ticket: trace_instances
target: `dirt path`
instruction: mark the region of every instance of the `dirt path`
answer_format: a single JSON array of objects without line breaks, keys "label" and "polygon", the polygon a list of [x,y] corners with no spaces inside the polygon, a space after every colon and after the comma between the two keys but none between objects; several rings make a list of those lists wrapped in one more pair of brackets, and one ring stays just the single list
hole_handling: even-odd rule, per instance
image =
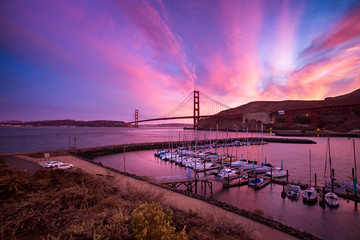
[{"label": "dirt path", "polygon": [[[212,218],[217,221],[221,221],[225,219],[235,224],[240,224],[249,233],[251,238],[256,239],[296,239],[296,238],[283,232],[277,230],[244,217],[205,202],[171,191],[165,189],[146,182],[142,181],[114,172],[72,156],[63,156],[59,157],[54,157],[50,160],[58,160],[64,162],[73,164],[76,167],[92,175],[98,176],[103,175],[104,177],[109,176],[120,189],[125,192],[135,192],[138,194],[142,194],[151,198],[160,200],[163,204],[175,207],[184,211],[192,211],[197,213],[204,218]],[[27,161],[39,162],[39,160],[24,156],[16,156],[20,158],[26,158]]]}]

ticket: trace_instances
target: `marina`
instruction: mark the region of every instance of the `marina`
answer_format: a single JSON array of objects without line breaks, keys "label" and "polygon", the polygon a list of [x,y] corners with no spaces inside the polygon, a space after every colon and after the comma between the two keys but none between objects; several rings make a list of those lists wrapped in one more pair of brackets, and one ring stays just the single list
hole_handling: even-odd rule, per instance
[{"label": "marina", "polygon": [[[179,129],[124,129],[112,129],[107,134],[108,128],[98,136],[99,129],[85,128],[76,128],[78,154],[82,152],[81,147],[88,152],[89,159],[104,166],[144,178],[151,182],[202,196],[207,199],[213,199],[250,212],[256,212],[263,216],[312,234],[320,238],[331,239],[345,238],[350,239],[355,239],[359,232],[353,223],[359,221],[359,209],[356,204],[359,200],[350,192],[338,193],[335,180],[334,191],[339,198],[339,207],[331,207],[327,204],[320,205],[324,196],[323,187],[326,183],[324,164],[327,158],[327,138],[309,138],[314,144],[303,144],[271,142],[263,145],[231,144],[228,139],[229,145],[219,144],[218,148],[211,147],[210,152],[219,154],[217,158],[211,157],[209,162],[214,161],[216,165],[203,169],[197,167],[204,166],[196,161],[196,170],[189,167],[192,175],[191,181],[187,176],[187,167],[177,164],[175,160],[164,160],[154,156],[155,148],[140,150],[139,146],[144,146],[143,141],[159,142],[161,146],[157,149],[171,152],[171,145],[165,138],[169,139],[170,131],[173,139],[180,134],[186,136],[187,142],[194,146],[195,133]],[[337,138],[331,138],[331,153],[333,174],[340,183],[342,179],[351,179],[354,166],[353,139],[358,151],[359,139]],[[264,178],[263,182],[256,187],[250,187],[248,183],[256,177],[251,173],[252,166],[264,164],[266,156],[266,163],[278,168],[282,166],[287,176],[273,178],[265,173],[257,174],[256,178]],[[241,162],[246,159],[251,169],[243,171],[238,166],[238,173],[226,179],[219,179],[212,173],[222,168],[231,168],[231,163]],[[309,185],[313,186],[319,194],[317,203],[313,205],[304,204],[302,200],[302,193]],[[298,200],[293,200],[288,197],[283,198],[282,193],[287,191],[291,185],[297,185],[301,188]],[[57,131],[62,132],[63,128],[44,128],[39,129],[44,137],[48,131],[48,139],[55,139],[61,136]],[[198,131],[198,141],[204,140],[204,146],[209,143],[209,131]],[[107,140],[109,136],[123,135],[128,134],[125,142],[116,142]],[[236,132],[219,132],[219,139],[224,139],[226,144],[227,134],[236,142]],[[124,151],[123,145],[136,146],[137,151]],[[63,142],[64,149],[68,148],[68,137],[64,136],[59,142]],[[238,138],[247,139],[246,133],[238,133]],[[311,150],[311,180],[310,177],[309,150]],[[208,148],[199,148],[197,150],[200,156],[200,151],[208,152]],[[99,141],[109,146],[95,147]],[[313,224],[308,224],[308,216],[315,220]],[[39,143],[35,139],[30,143],[37,147]],[[275,137],[264,133],[264,139]],[[0,141],[6,148],[5,136]],[[331,191],[331,186],[324,189],[326,193]],[[96,149],[96,154],[91,153],[88,149]],[[178,152],[185,151],[180,144]],[[23,133],[34,128],[24,128]],[[254,137],[256,133],[247,133],[250,136]],[[15,140],[21,143],[20,137]],[[337,218],[336,222],[329,220]],[[173,146],[173,153],[177,150]],[[330,171],[327,169],[327,178]],[[221,158],[222,162],[215,160]],[[259,133],[257,138],[262,138]],[[275,174],[279,169],[274,169]],[[21,145],[30,144],[27,142]]]}]

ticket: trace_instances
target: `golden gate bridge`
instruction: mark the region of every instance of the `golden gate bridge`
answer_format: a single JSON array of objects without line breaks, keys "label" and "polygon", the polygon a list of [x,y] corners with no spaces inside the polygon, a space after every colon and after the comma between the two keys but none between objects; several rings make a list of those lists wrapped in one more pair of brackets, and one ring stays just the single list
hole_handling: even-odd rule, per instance
[{"label": "golden gate bridge", "polygon": [[[199,91],[194,90],[177,106],[169,112],[160,117],[154,118],[150,118],[142,115],[138,109],[135,109],[135,113],[132,120],[127,124],[134,124],[134,127],[138,127],[138,124],[142,122],[159,121],[164,120],[187,119],[193,119],[193,125],[194,129],[199,123],[200,119],[212,117],[222,118],[231,117],[242,117],[242,114],[223,114],[220,116],[214,116],[218,113],[224,110],[230,109],[231,107],[226,105]],[[175,114],[180,112],[180,110],[185,110],[183,109],[188,108],[191,103],[192,115],[180,116]],[[200,114],[200,102],[204,110],[203,114]],[[201,95],[201,100],[199,99]]]}]

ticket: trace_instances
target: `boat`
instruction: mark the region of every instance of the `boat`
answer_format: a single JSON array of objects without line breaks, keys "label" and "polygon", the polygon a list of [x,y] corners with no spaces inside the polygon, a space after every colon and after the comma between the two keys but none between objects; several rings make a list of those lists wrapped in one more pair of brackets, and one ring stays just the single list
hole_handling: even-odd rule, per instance
[{"label": "boat", "polygon": [[236,160],[230,163],[232,164],[229,164],[233,167],[240,167],[245,165],[246,164],[247,164],[246,160],[242,159],[238,159],[240,160]]},{"label": "boat", "polygon": [[235,171],[230,168],[223,168],[217,176],[222,178],[226,178],[235,176],[236,172],[237,171]]},{"label": "boat", "polygon": [[318,194],[315,188],[310,186],[311,187],[308,187],[305,191],[304,189],[303,196],[303,200],[304,202],[313,203],[317,201],[318,199]]},{"label": "boat", "polygon": [[337,207],[339,205],[339,201],[338,197],[335,193],[331,192],[329,192],[325,194],[325,200],[326,204],[327,204],[331,207]]},{"label": "boat", "polygon": [[266,172],[266,174],[264,175],[270,176],[274,177],[272,178],[284,177],[288,174],[287,173],[285,170],[278,170],[274,171],[274,169],[271,173],[271,171]]},{"label": "boat", "polygon": [[255,164],[251,164],[249,163],[247,164],[246,164],[240,167],[242,171],[251,170],[254,168],[254,169],[258,167],[259,166]]},{"label": "boat", "polygon": [[[354,193],[355,189],[354,191],[354,180],[348,179],[343,179],[342,181],[342,185],[345,187],[346,191],[353,193]],[[356,185],[357,193],[360,189],[360,186],[357,182]]]},{"label": "boat", "polygon": [[332,189],[332,191],[336,192],[345,193],[346,193],[346,188],[343,184],[339,182],[334,178],[333,179],[333,189],[332,187],[332,180],[330,178],[326,178],[328,179],[325,179],[325,187],[329,189]]},{"label": "boat", "polygon": [[255,186],[263,182],[265,180],[262,178],[257,178],[259,179],[254,179],[250,181],[249,182],[250,187],[251,186]]},{"label": "boat", "polygon": [[248,179],[248,174],[245,174],[240,178],[244,180]]},{"label": "boat", "polygon": [[296,185],[291,185],[289,189],[288,188],[287,197],[290,198],[291,200],[295,200],[293,199],[297,200],[299,196],[300,192],[300,186]]},{"label": "boat", "polygon": [[255,172],[258,174],[262,174],[267,172],[271,170],[271,168],[267,166],[262,166],[260,167],[261,166],[255,168]]}]

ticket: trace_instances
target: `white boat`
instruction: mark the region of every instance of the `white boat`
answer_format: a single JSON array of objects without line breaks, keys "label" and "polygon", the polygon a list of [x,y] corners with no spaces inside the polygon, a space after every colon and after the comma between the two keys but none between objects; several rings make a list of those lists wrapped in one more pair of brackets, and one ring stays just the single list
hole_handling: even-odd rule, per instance
[{"label": "white boat", "polygon": [[235,171],[230,168],[223,168],[218,175],[218,176],[222,178],[226,178],[235,176],[236,172],[237,171]]},{"label": "white boat", "polygon": [[204,163],[198,164],[196,165],[196,169],[195,166],[193,167],[194,169],[199,170],[209,169],[209,168],[213,167],[213,163],[206,162],[204,165]]},{"label": "white boat", "polygon": [[237,160],[230,163],[232,164],[229,164],[233,167],[239,167],[243,166],[247,164],[246,160]]},{"label": "white boat", "polygon": [[303,196],[303,201],[305,202],[312,203],[317,201],[318,199],[318,194],[315,188],[313,187],[308,187],[305,191],[304,189]]},{"label": "white boat", "polygon": [[271,176],[271,174],[273,178],[284,177],[288,174],[287,173],[285,170],[278,170],[274,171],[274,169],[271,173],[271,171],[266,172],[266,174],[264,175]]},{"label": "white boat", "polygon": [[[341,183],[339,183],[335,178],[334,180],[333,187],[333,191],[335,192],[346,193],[346,189],[344,185]],[[332,180],[330,178],[326,178],[328,179],[325,179],[325,187],[329,189],[332,189]]]},{"label": "white boat", "polygon": [[242,166],[241,165],[241,170],[244,171],[248,170],[252,170],[254,166],[254,169],[260,166],[256,165],[257,164],[252,165],[254,164],[246,164]]},{"label": "white boat", "polygon": [[218,161],[219,160],[219,156],[217,155],[213,155],[215,154],[211,155],[208,155],[206,156],[206,160],[210,160],[214,162]]},{"label": "white boat", "polygon": [[329,192],[325,194],[325,202],[331,207],[337,207],[339,205],[339,201],[338,197],[335,193],[331,192]]},{"label": "white boat", "polygon": [[271,170],[271,168],[267,166],[262,166],[260,167],[261,166],[255,168],[255,172],[258,174],[266,173],[266,172]]},{"label": "white boat", "polygon": [[[344,186],[346,190],[352,193],[354,193],[354,181],[350,179],[343,179],[342,181],[342,185]],[[360,190],[360,186],[357,182],[356,184],[357,190],[358,193]]]},{"label": "white boat", "polygon": [[300,192],[300,186],[296,185],[291,185],[289,189],[288,190],[287,196],[291,199],[293,200],[293,199],[297,200],[299,196]]}]

